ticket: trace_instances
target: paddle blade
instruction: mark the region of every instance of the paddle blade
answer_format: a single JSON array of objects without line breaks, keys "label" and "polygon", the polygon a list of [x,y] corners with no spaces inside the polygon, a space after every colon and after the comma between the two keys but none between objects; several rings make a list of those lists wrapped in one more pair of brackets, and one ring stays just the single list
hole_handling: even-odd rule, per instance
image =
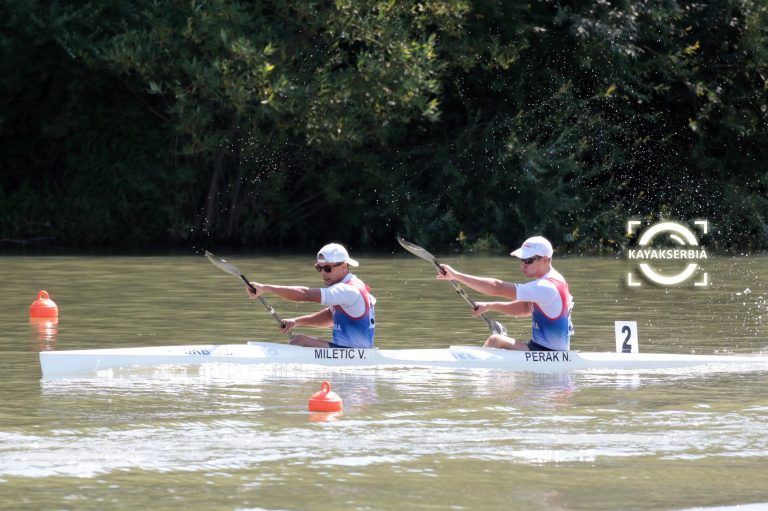
[{"label": "paddle blade", "polygon": [[206,250],[205,255],[211,263],[223,271],[233,276],[240,277],[242,273],[240,271],[236,266],[230,263],[225,260],[219,258]]},{"label": "paddle blade", "polygon": [[499,322],[495,320],[489,320],[489,327],[492,333],[501,335],[506,336],[508,335],[507,329]]},{"label": "paddle blade", "polygon": [[426,260],[430,262],[434,263],[436,259],[432,254],[425,249],[419,246],[407,241],[400,237],[396,237],[400,245],[409,252],[418,257]]}]

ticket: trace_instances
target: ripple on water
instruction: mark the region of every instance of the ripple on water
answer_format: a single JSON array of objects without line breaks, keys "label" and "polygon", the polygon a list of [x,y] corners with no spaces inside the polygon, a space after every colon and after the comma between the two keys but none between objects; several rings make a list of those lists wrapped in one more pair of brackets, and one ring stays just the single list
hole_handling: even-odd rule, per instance
[{"label": "ripple on water", "polygon": [[[648,457],[673,460],[692,460],[710,457],[746,458],[764,456],[768,449],[768,431],[764,419],[766,409],[761,393],[751,392],[746,375],[716,376],[718,393],[733,396],[729,403],[707,392],[713,381],[701,376],[628,374],[542,375],[482,371],[467,373],[438,370],[363,370],[335,374],[249,368],[235,375],[211,368],[197,372],[166,371],[152,378],[127,374],[120,377],[43,382],[39,413],[48,423],[32,432],[0,431],[0,477],[94,476],[105,473],[135,469],[158,472],[250,470],[272,464],[317,467],[399,466],[427,459],[498,461],[533,465],[593,463],[597,460]],[[318,377],[333,376],[334,387],[345,400],[345,412],[334,422],[311,422],[306,410],[308,396],[318,387]]]}]

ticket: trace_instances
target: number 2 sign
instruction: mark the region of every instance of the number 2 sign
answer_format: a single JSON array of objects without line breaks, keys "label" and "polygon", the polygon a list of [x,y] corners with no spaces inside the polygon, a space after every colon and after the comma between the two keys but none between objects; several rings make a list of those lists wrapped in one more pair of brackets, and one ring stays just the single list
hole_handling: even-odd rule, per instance
[{"label": "number 2 sign", "polygon": [[626,353],[639,353],[639,349],[637,329],[637,321],[615,321],[616,351]]}]

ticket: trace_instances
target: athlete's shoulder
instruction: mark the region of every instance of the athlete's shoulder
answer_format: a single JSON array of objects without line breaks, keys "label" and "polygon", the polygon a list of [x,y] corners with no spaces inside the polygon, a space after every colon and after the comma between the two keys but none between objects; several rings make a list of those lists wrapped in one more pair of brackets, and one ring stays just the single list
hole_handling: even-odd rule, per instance
[{"label": "athlete's shoulder", "polygon": [[554,268],[551,268],[549,272],[542,276],[539,280],[544,280],[551,281],[553,280],[562,282],[567,283],[565,277],[558,271]]}]

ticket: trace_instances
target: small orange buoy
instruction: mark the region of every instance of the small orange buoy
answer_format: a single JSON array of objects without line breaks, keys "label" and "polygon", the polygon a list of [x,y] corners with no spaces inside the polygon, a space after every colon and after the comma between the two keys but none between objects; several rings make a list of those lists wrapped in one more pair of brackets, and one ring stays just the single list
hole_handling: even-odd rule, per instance
[{"label": "small orange buoy", "polygon": [[37,299],[31,304],[29,313],[31,318],[49,318],[58,317],[58,308],[55,302],[51,300],[47,291],[41,290],[38,294]]},{"label": "small orange buoy", "polygon": [[337,412],[342,410],[343,406],[342,400],[335,392],[331,391],[331,386],[327,381],[323,381],[322,386],[322,390],[317,392],[310,397],[309,402],[309,410],[315,412]]}]

